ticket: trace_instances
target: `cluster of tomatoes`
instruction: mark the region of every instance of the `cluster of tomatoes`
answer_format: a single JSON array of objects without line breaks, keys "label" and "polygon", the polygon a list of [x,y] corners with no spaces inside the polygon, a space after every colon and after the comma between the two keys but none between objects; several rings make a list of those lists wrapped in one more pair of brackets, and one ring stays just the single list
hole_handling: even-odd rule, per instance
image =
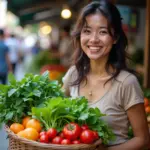
[{"label": "cluster of tomatoes", "polygon": [[88,126],[86,125],[82,125],[81,127],[76,123],[70,123],[66,125],[65,125],[61,132],[58,133],[56,129],[55,128],[51,128],[47,131],[43,131],[40,133],[40,137],[39,141],[43,143],[62,144],[78,144],[82,143],[87,144],[91,144],[95,141],[99,139],[98,133],[96,131],[90,130]]},{"label": "cluster of tomatoes", "polygon": [[145,97],[144,99],[144,103],[145,109],[146,114],[150,114],[150,103],[149,99]]},{"label": "cluster of tomatoes", "polygon": [[22,123],[23,124],[17,123],[15,123],[11,124],[10,129],[12,131],[19,136],[30,140],[38,141],[42,143],[61,144],[81,144],[79,143],[91,144],[95,141],[99,139],[99,136],[97,132],[89,129],[88,125],[84,125],[80,126],[76,123],[70,123],[64,126],[61,132],[58,132],[57,129],[53,128],[49,128],[49,130],[47,131],[42,131],[42,127],[40,122],[37,120],[27,116],[28,117],[23,118]]}]

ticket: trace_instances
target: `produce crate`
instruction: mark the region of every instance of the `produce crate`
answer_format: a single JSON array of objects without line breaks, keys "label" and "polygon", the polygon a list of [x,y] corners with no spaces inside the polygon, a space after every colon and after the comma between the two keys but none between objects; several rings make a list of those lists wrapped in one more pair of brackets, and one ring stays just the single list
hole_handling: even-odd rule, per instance
[{"label": "produce crate", "polygon": [[101,144],[101,140],[97,140],[95,143],[91,144],[76,144],[66,145],[50,144],[46,144],[34,141],[29,140],[21,137],[19,137],[10,130],[8,126],[5,126],[5,129],[8,134],[9,140],[9,146],[8,150],[95,150],[98,145]]}]

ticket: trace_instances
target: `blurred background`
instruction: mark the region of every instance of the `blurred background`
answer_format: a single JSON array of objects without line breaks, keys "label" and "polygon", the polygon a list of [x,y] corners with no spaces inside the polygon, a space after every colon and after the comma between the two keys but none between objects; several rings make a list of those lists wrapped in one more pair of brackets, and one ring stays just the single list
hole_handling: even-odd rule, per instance
[{"label": "blurred background", "polygon": [[[82,7],[93,0],[24,0],[0,0],[0,27],[4,32],[4,36],[3,38],[5,43],[9,49],[9,58],[12,65],[12,70],[17,80],[21,80],[24,76],[24,74],[29,73],[40,74],[47,70],[51,71],[50,78],[59,80],[61,82],[62,77],[71,64],[71,56],[73,52],[71,42],[70,33],[74,25],[80,11]],[[145,97],[150,98],[150,56],[149,58],[150,52],[150,0],[109,0],[117,6],[120,12],[123,19],[123,27],[128,39],[129,46],[128,47],[128,52],[133,61],[129,64],[140,74],[139,78],[140,84],[144,91]],[[0,150],[6,150],[8,143],[4,129],[0,129]]]}]

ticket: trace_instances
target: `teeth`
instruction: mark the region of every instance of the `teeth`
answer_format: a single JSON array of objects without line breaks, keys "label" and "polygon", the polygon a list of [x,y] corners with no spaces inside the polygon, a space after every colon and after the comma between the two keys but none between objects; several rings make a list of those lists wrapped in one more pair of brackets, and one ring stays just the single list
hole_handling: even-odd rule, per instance
[{"label": "teeth", "polygon": [[101,48],[99,47],[89,47],[90,50],[99,50]]}]

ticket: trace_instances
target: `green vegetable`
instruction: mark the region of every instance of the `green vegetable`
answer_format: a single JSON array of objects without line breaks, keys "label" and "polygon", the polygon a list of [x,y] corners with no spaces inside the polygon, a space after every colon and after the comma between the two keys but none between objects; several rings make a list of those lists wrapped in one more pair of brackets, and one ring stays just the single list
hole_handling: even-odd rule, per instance
[{"label": "green vegetable", "polygon": [[67,98],[58,97],[56,98],[52,98],[45,102],[45,106],[44,106],[40,108],[33,107],[32,109],[32,113],[33,117],[41,121],[43,124],[46,130],[47,130],[52,127],[57,129],[57,130],[61,131],[64,126],[65,125],[70,122],[75,122],[79,124],[79,125],[86,124],[88,125],[90,129],[98,131],[99,136],[102,138],[104,144],[107,144],[109,140],[115,139],[112,131],[107,125],[101,118],[101,117],[106,115],[102,114],[98,108],[89,108],[88,105],[87,99],[84,98],[86,97],[75,98],[77,99]]},{"label": "green vegetable", "polygon": [[0,85],[0,124],[3,123],[7,123],[11,121],[14,122],[21,122],[22,117],[31,114],[31,108],[34,107],[38,107],[44,103],[48,98],[60,96],[63,97],[64,95],[62,91],[61,90],[61,85],[57,82],[59,81],[50,81],[48,72],[46,72],[42,75],[40,75],[26,74],[25,76],[21,81],[17,81],[13,75],[9,73],[9,85]]}]

